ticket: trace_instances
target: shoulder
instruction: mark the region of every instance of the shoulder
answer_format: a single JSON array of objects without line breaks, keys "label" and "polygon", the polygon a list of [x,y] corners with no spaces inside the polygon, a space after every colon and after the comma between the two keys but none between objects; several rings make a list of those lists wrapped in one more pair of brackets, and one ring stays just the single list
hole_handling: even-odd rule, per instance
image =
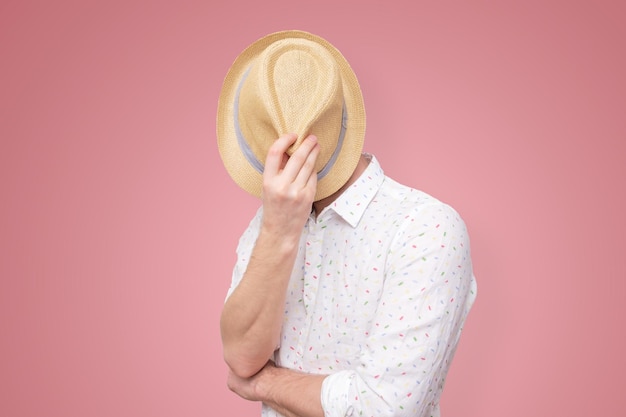
[{"label": "shoulder", "polygon": [[[450,294],[456,291],[473,297],[476,292],[471,258],[470,241],[466,225],[459,213],[451,206],[424,192],[409,188],[389,179],[388,192],[403,197],[395,199],[398,226],[392,239],[386,264],[387,276],[398,279],[406,285],[413,284],[417,289],[443,287]],[[410,280],[404,279],[410,276]]]},{"label": "shoulder", "polygon": [[460,214],[450,205],[427,193],[399,183],[386,176],[384,181],[374,201],[380,207],[373,209],[384,213],[385,222],[391,226],[390,234],[392,239],[390,248],[391,252],[401,257],[422,258],[428,253],[439,259],[459,255],[469,259],[469,238],[466,225]]},{"label": "shoulder", "polygon": [[448,227],[457,228],[465,230],[465,224],[460,214],[450,205],[423,191],[401,184],[386,175],[375,200],[386,212],[394,216],[396,221],[400,222],[404,228],[420,229],[426,227],[432,227],[438,229],[444,227]]}]

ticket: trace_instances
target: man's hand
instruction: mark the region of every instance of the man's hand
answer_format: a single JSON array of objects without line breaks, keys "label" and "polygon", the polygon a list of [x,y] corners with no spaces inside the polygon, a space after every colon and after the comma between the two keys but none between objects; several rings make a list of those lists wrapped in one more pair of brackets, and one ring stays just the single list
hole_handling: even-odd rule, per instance
[{"label": "man's hand", "polygon": [[299,238],[305,223],[311,211],[317,184],[317,174],[314,169],[316,159],[319,153],[319,145],[315,136],[309,135],[289,158],[285,152],[297,139],[296,134],[286,134],[277,139],[268,151],[263,176],[263,189],[262,193],[263,209],[263,231],[294,239]]}]

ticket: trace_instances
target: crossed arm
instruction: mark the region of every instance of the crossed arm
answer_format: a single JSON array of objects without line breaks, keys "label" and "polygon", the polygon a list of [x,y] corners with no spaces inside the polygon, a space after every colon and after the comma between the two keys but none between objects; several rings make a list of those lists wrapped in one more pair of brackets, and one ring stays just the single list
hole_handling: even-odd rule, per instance
[{"label": "crossed arm", "polygon": [[287,158],[285,152],[296,141],[296,135],[288,134],[280,137],[268,151],[263,177],[263,217],[259,234],[246,271],[240,283],[227,300],[222,311],[220,326],[225,360],[229,367],[228,387],[245,399],[264,402],[286,416],[324,416],[320,399],[321,386],[324,376],[303,374],[286,369],[275,367],[269,359],[278,345],[283,317],[286,290],[297,253],[300,236],[310,213],[316,190],[317,179],[314,165],[320,148],[314,135],[306,138],[292,156]]}]

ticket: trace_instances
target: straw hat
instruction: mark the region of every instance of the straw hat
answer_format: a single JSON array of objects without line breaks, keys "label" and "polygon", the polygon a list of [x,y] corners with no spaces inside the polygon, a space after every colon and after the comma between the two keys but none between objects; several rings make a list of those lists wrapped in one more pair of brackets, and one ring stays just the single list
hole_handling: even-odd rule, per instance
[{"label": "straw hat", "polygon": [[287,152],[290,156],[310,133],[316,135],[321,148],[315,167],[318,174],[316,201],[331,195],[344,185],[355,170],[361,154],[365,131],[365,113],[361,91],[356,76],[342,54],[324,39],[304,31],[282,31],[265,36],[247,47],[235,60],[225,78],[219,98],[217,116],[217,135],[219,152],[227,171],[237,184],[252,195],[260,196],[262,189],[262,173],[268,149],[279,136],[286,133],[296,133],[299,139]]}]

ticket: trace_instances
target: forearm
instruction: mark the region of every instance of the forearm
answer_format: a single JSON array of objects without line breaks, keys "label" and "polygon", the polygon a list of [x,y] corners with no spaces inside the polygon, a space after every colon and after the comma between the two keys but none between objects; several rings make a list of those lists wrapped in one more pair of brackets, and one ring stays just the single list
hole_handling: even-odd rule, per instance
[{"label": "forearm", "polygon": [[304,374],[289,369],[273,367],[274,368],[266,368],[266,372],[260,375],[258,386],[260,396],[260,400],[276,410],[287,416],[300,417],[323,417],[324,413],[321,403],[321,388],[325,375],[320,375]]},{"label": "forearm", "polygon": [[239,285],[224,304],[220,323],[225,361],[234,372],[243,377],[248,377],[256,373],[268,360],[278,344],[283,317],[285,294],[297,252],[297,240],[262,232],[259,236],[245,273]]}]

